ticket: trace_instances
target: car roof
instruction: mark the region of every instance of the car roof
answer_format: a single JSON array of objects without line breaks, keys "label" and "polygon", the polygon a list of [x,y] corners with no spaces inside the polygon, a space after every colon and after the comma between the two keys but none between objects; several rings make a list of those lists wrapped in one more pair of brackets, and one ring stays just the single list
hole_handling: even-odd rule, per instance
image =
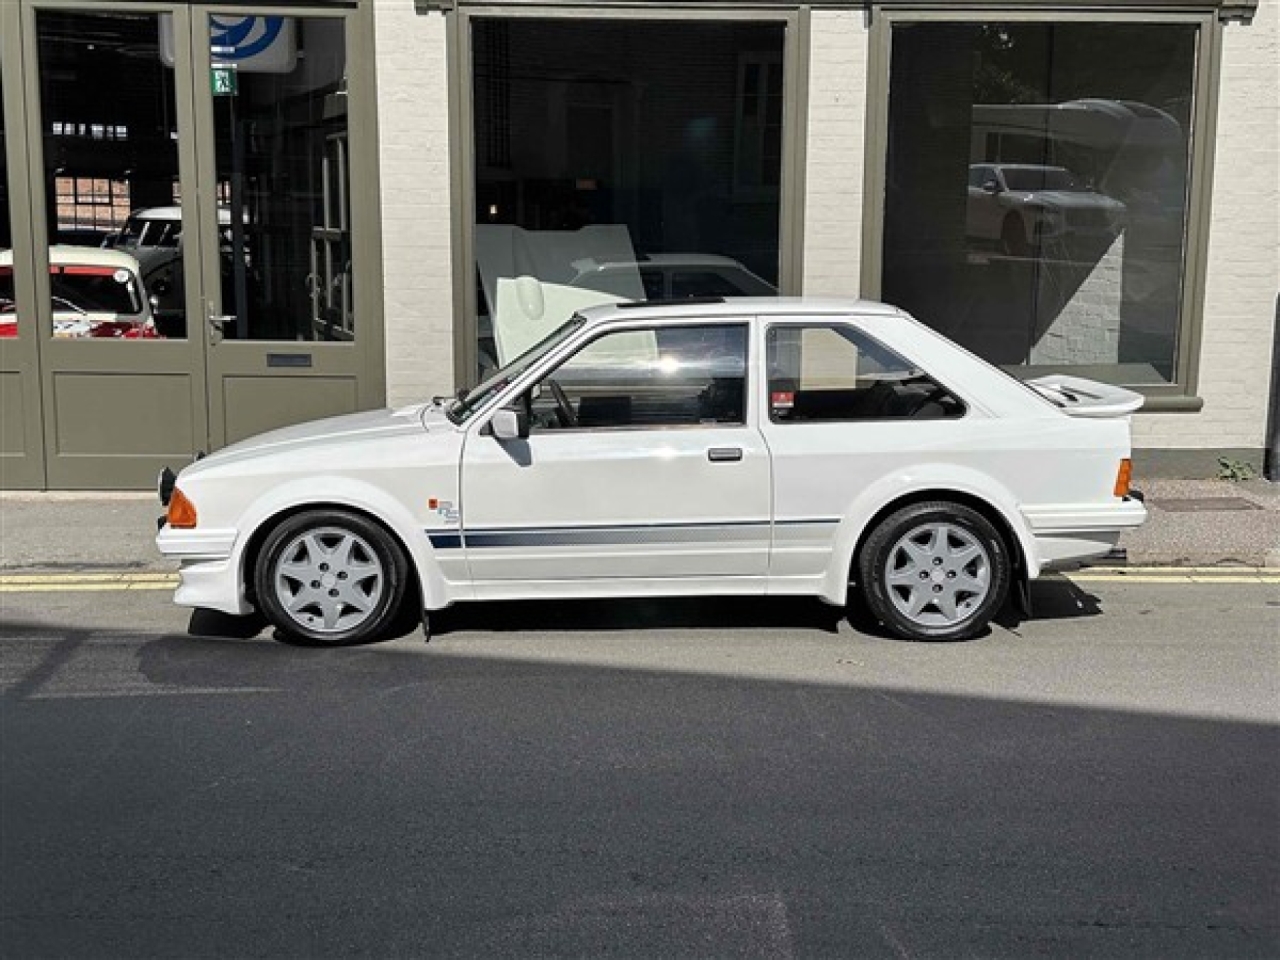
[{"label": "car roof", "polygon": [[572,265],[581,272],[641,269],[648,267],[730,267],[740,270],[748,270],[741,262],[730,257],[716,254],[692,253],[652,253],[633,258],[586,257],[573,261]]},{"label": "car roof", "polygon": [[628,303],[597,305],[578,311],[591,325],[643,319],[717,318],[722,317],[784,317],[793,318],[867,316],[896,317],[906,316],[899,308],[876,301],[855,298],[801,297],[732,297],[728,298],[700,298],[678,301],[640,301]]},{"label": "car roof", "polygon": [[[138,273],[140,268],[136,258],[119,250],[70,245],[54,245],[49,247],[49,263],[56,266],[80,265],[112,267]],[[0,266],[11,266],[13,261],[12,250],[0,251]]]},{"label": "car roof", "polygon": [[[182,209],[177,206],[161,206],[163,207],[141,208],[133,211],[130,215],[131,219],[151,221],[182,221]],[[218,208],[218,218],[220,224],[229,224],[231,220],[229,207],[220,204]]]},{"label": "car roof", "polygon": [[982,165],[995,167],[1001,169],[1043,171],[1048,170],[1068,172],[1066,168],[1058,165],[1019,163],[990,162]]}]

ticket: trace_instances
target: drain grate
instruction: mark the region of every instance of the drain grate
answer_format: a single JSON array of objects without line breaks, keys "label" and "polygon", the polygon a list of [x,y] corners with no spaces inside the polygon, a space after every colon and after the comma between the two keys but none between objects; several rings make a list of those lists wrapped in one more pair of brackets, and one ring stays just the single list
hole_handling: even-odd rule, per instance
[{"label": "drain grate", "polygon": [[1169,512],[1209,512],[1259,510],[1263,509],[1260,505],[1241,497],[1209,497],[1205,498],[1186,498],[1151,500],[1151,505]]}]

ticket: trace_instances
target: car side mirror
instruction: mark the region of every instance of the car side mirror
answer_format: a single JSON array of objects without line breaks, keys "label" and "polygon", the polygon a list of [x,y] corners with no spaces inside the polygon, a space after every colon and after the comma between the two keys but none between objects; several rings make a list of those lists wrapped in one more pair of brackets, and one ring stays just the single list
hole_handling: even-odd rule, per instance
[{"label": "car side mirror", "polygon": [[490,422],[492,431],[495,438],[500,441],[504,441],[529,438],[530,433],[529,418],[526,410],[508,407],[497,410]]},{"label": "car side mirror", "polygon": [[990,179],[983,182],[981,189],[985,192],[992,194],[1000,193],[999,183],[994,179]]}]

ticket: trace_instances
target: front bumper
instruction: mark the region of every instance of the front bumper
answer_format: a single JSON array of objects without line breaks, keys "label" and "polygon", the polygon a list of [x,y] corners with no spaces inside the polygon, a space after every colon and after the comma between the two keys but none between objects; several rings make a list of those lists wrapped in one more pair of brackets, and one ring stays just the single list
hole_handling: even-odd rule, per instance
[{"label": "front bumper", "polygon": [[247,600],[239,570],[239,556],[236,547],[237,531],[233,529],[193,530],[176,530],[164,525],[156,538],[156,546],[165,557],[179,560],[179,584],[174,597],[176,603],[183,606],[213,609],[233,615],[243,615],[254,611],[254,607]]}]

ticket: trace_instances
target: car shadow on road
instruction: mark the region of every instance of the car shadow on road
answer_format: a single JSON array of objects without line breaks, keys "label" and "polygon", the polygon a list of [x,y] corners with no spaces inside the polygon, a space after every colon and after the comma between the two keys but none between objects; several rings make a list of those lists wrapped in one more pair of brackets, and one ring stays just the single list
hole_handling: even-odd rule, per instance
[{"label": "car shadow on road", "polygon": [[[490,633],[529,632],[597,632],[687,629],[695,630],[778,629],[812,630],[834,635],[840,632],[841,622],[847,619],[856,632],[878,639],[895,640],[857,601],[846,610],[808,597],[665,597],[653,598],[494,601],[461,604],[430,614],[433,636],[473,632]],[[1010,601],[993,622],[1006,630],[1016,631],[1028,621],[1059,620],[1100,615],[1100,600],[1063,576],[1048,576],[1031,584],[1032,615],[1029,619]],[[263,634],[275,635],[261,615],[233,616],[209,610],[194,610],[188,624],[188,636],[216,639],[250,639]],[[418,629],[411,617],[383,640],[404,637]],[[988,628],[972,639],[979,640],[992,634]]]}]

